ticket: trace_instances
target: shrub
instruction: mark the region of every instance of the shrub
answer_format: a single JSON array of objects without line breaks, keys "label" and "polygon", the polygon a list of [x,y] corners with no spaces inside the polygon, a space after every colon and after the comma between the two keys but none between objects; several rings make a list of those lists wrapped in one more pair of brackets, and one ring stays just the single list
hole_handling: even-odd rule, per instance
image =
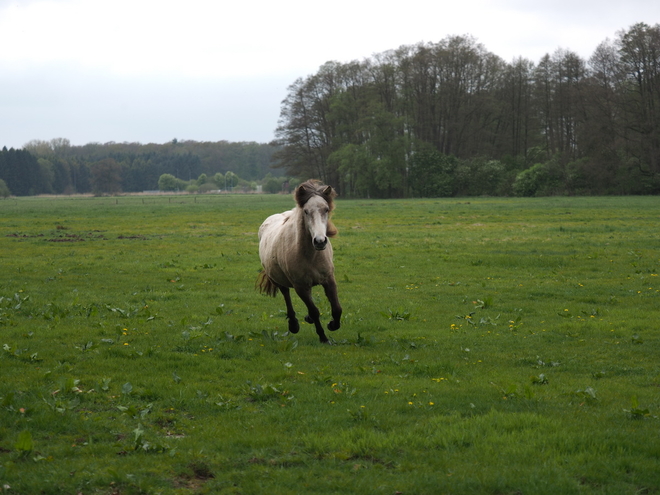
[{"label": "shrub", "polygon": [[538,163],[530,168],[521,172],[517,175],[513,185],[513,191],[516,196],[523,196],[528,197],[535,196],[542,186],[548,179],[549,175],[544,164]]},{"label": "shrub", "polygon": [[279,193],[281,189],[281,184],[278,180],[274,178],[270,178],[265,182],[263,186],[263,190],[265,193],[274,194]]},{"label": "shrub", "polygon": [[10,197],[11,193],[11,192],[6,184],[4,180],[0,179],[0,196],[4,198]]}]

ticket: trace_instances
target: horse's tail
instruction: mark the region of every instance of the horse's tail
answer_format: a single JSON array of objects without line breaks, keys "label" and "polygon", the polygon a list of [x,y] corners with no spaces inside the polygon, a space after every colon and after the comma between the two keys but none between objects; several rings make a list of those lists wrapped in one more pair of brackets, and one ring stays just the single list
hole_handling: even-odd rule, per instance
[{"label": "horse's tail", "polygon": [[272,297],[276,296],[278,291],[278,287],[270,278],[266,273],[265,269],[260,274],[256,283],[256,287],[258,288],[260,292]]}]

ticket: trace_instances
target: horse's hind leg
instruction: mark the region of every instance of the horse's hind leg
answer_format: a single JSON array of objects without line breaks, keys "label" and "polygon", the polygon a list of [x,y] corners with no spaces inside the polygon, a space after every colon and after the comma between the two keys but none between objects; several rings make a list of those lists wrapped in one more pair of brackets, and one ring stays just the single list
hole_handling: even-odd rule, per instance
[{"label": "horse's hind leg", "polygon": [[331,279],[324,287],[325,293],[331,307],[332,319],[328,324],[328,330],[333,331],[340,329],[340,322],[342,313],[342,309],[338,297],[337,285],[334,279]]},{"label": "horse's hind leg", "polygon": [[294,334],[299,332],[299,323],[296,317],[296,314],[293,307],[289,288],[280,286],[280,290],[284,298],[287,310],[287,315],[289,331]]},{"label": "horse's hind leg", "polygon": [[296,292],[301,299],[305,304],[308,310],[308,314],[304,319],[309,323],[314,323],[316,331],[321,343],[328,343],[328,339],[320,322],[320,313],[313,301],[311,288],[307,289],[296,289]]}]

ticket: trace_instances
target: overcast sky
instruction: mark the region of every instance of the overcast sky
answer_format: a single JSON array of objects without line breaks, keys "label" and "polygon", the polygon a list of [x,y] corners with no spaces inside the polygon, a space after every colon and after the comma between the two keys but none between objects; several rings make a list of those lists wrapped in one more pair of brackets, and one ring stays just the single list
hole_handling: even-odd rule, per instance
[{"label": "overcast sky", "polygon": [[326,3],[307,0],[182,0],[0,0],[0,146],[19,148],[32,139],[68,138],[72,144],[116,142],[162,143],[173,140],[269,142],[274,136],[281,104],[291,83],[316,72],[327,61],[347,62],[418,42],[437,42],[451,35],[471,35],[491,52],[508,61],[520,56],[536,61],[559,48],[569,49],[588,60],[597,45],[638,21],[653,25],[660,22],[660,0],[556,0],[532,3],[527,0],[475,1],[409,0],[399,3],[370,0],[334,0]]}]

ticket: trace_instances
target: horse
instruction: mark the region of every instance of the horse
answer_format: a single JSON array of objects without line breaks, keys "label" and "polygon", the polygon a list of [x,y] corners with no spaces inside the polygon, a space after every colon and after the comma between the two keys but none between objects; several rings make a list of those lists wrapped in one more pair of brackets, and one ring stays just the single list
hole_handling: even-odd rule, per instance
[{"label": "horse", "polygon": [[263,269],[257,281],[257,286],[262,293],[275,297],[278,291],[282,293],[286,305],[289,333],[297,334],[300,328],[291,300],[290,290],[292,287],[307,307],[308,314],[305,318],[306,322],[314,325],[321,343],[329,343],[320,320],[320,313],[312,298],[312,286],[321,285],[330,304],[332,317],[327,328],[331,331],[339,330],[342,310],[338,297],[337,286],[334,275],[333,252],[329,238],[336,235],[337,231],[330,219],[334,206],[334,198],[338,195],[331,186],[323,185],[318,181],[310,180],[301,184],[295,189],[294,196],[296,207],[289,211],[268,216],[259,229],[259,255]]}]

